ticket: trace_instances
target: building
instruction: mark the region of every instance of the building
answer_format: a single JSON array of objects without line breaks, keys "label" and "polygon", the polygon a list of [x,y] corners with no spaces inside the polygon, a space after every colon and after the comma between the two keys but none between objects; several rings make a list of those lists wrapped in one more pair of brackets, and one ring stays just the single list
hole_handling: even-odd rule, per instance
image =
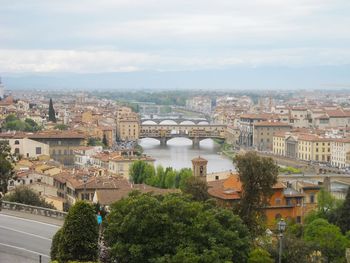
[{"label": "building", "polygon": [[28,138],[35,141],[47,144],[50,148],[50,154],[51,158],[65,165],[74,165],[74,150],[85,144],[85,136],[81,133],[73,131],[59,131],[55,130],[53,131],[47,131],[30,134],[28,134]]},{"label": "building", "polygon": [[108,170],[111,174],[116,175],[129,179],[129,174],[130,168],[133,163],[134,162],[140,160],[144,161],[149,164],[153,165],[155,161],[156,160],[148,156],[137,156],[131,155],[133,156],[127,156],[118,154],[118,155],[111,156],[108,160],[109,160],[108,165]]},{"label": "building", "polygon": [[48,144],[29,139],[28,139],[26,134],[24,133],[1,133],[0,136],[0,140],[6,140],[8,141],[11,148],[11,153],[20,156],[27,158],[37,158],[40,156],[44,155],[48,156],[50,155],[49,146]]},{"label": "building", "polygon": [[[269,200],[269,205],[263,209],[267,218],[267,226],[275,226],[276,220],[280,220],[281,218],[288,219],[292,219],[299,223],[303,223],[303,219],[307,212],[315,208],[316,197],[320,187],[316,185],[306,184],[303,186],[298,186],[301,191],[297,191],[291,184],[278,182],[273,187],[273,194]],[[235,204],[239,203],[242,191],[242,184],[239,178],[238,174],[231,174],[227,179],[208,182],[209,189],[208,190],[209,195],[216,199],[219,205],[226,207],[231,207]]]},{"label": "building", "polygon": [[340,139],[334,139],[332,143],[331,144],[331,162],[332,166],[340,168],[345,168],[350,166],[350,138],[344,138]]},{"label": "building", "polygon": [[252,147],[253,145],[253,136],[254,124],[255,124],[259,122],[271,120],[278,120],[278,119],[275,115],[269,114],[241,114],[240,119],[238,125],[239,130],[240,128],[239,145],[247,147]]},{"label": "building", "polygon": [[117,122],[117,139],[120,141],[135,141],[139,139],[140,131],[140,121],[139,117],[136,113],[130,112],[128,113],[118,113]]},{"label": "building", "polygon": [[206,178],[207,174],[207,165],[208,161],[206,159],[202,158],[199,155],[199,157],[192,159],[192,168],[193,174],[195,177]]},{"label": "building", "polygon": [[287,123],[285,123],[277,121],[262,121],[254,124],[253,135],[253,146],[260,151],[273,151],[273,136],[274,136],[276,132],[286,132],[290,131],[292,127]]}]

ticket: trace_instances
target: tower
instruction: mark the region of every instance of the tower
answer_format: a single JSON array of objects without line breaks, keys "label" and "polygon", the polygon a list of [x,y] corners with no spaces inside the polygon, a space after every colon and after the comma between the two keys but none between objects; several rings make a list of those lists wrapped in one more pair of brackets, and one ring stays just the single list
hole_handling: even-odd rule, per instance
[{"label": "tower", "polygon": [[207,165],[208,161],[206,159],[202,158],[199,155],[199,157],[192,159],[192,163],[193,175],[197,177],[203,177],[205,178],[207,174]]},{"label": "tower", "polygon": [[0,99],[3,99],[4,97],[4,85],[2,83],[1,76],[0,79]]}]

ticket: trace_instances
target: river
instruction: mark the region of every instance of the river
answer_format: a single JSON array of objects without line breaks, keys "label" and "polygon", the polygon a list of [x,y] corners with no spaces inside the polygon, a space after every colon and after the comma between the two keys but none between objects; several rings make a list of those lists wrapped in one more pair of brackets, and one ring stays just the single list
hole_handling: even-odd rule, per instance
[{"label": "river", "polygon": [[210,139],[206,139],[200,142],[200,149],[193,149],[192,145],[192,141],[186,138],[174,138],[168,141],[166,146],[161,146],[159,140],[148,138],[139,140],[139,144],[143,147],[144,153],[156,159],[155,165],[159,164],[165,167],[169,167],[170,166],[176,169],[187,168],[191,168],[192,166],[191,160],[196,157],[200,156],[208,160],[208,164],[207,169],[208,173],[235,170],[231,160],[225,156],[218,154],[220,150],[220,146]]}]

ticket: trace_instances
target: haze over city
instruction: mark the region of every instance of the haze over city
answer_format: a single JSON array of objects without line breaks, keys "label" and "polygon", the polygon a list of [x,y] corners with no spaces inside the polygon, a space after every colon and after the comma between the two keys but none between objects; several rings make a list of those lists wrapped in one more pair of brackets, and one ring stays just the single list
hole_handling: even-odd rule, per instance
[{"label": "haze over city", "polygon": [[348,88],[350,84],[350,10],[350,3],[346,0],[326,1],[328,0],[244,1],[158,1],[150,0],[138,1],[112,0],[78,2],[65,0],[59,1],[30,0],[16,2],[4,0],[1,4],[0,13],[1,20],[0,31],[0,73],[10,88],[64,88],[89,89],[93,88],[106,89],[230,89],[321,89]]}]

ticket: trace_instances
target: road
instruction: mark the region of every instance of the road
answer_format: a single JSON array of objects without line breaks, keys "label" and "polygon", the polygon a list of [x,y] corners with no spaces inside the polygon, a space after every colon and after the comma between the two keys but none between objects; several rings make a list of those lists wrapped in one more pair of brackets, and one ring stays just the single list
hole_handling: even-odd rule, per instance
[{"label": "road", "polygon": [[20,262],[26,263],[39,262],[39,255],[42,255],[42,262],[49,262],[50,258],[49,258],[51,242],[53,236],[59,228],[59,226],[27,219],[17,217],[5,214],[0,212],[0,263],[13,263]]}]

